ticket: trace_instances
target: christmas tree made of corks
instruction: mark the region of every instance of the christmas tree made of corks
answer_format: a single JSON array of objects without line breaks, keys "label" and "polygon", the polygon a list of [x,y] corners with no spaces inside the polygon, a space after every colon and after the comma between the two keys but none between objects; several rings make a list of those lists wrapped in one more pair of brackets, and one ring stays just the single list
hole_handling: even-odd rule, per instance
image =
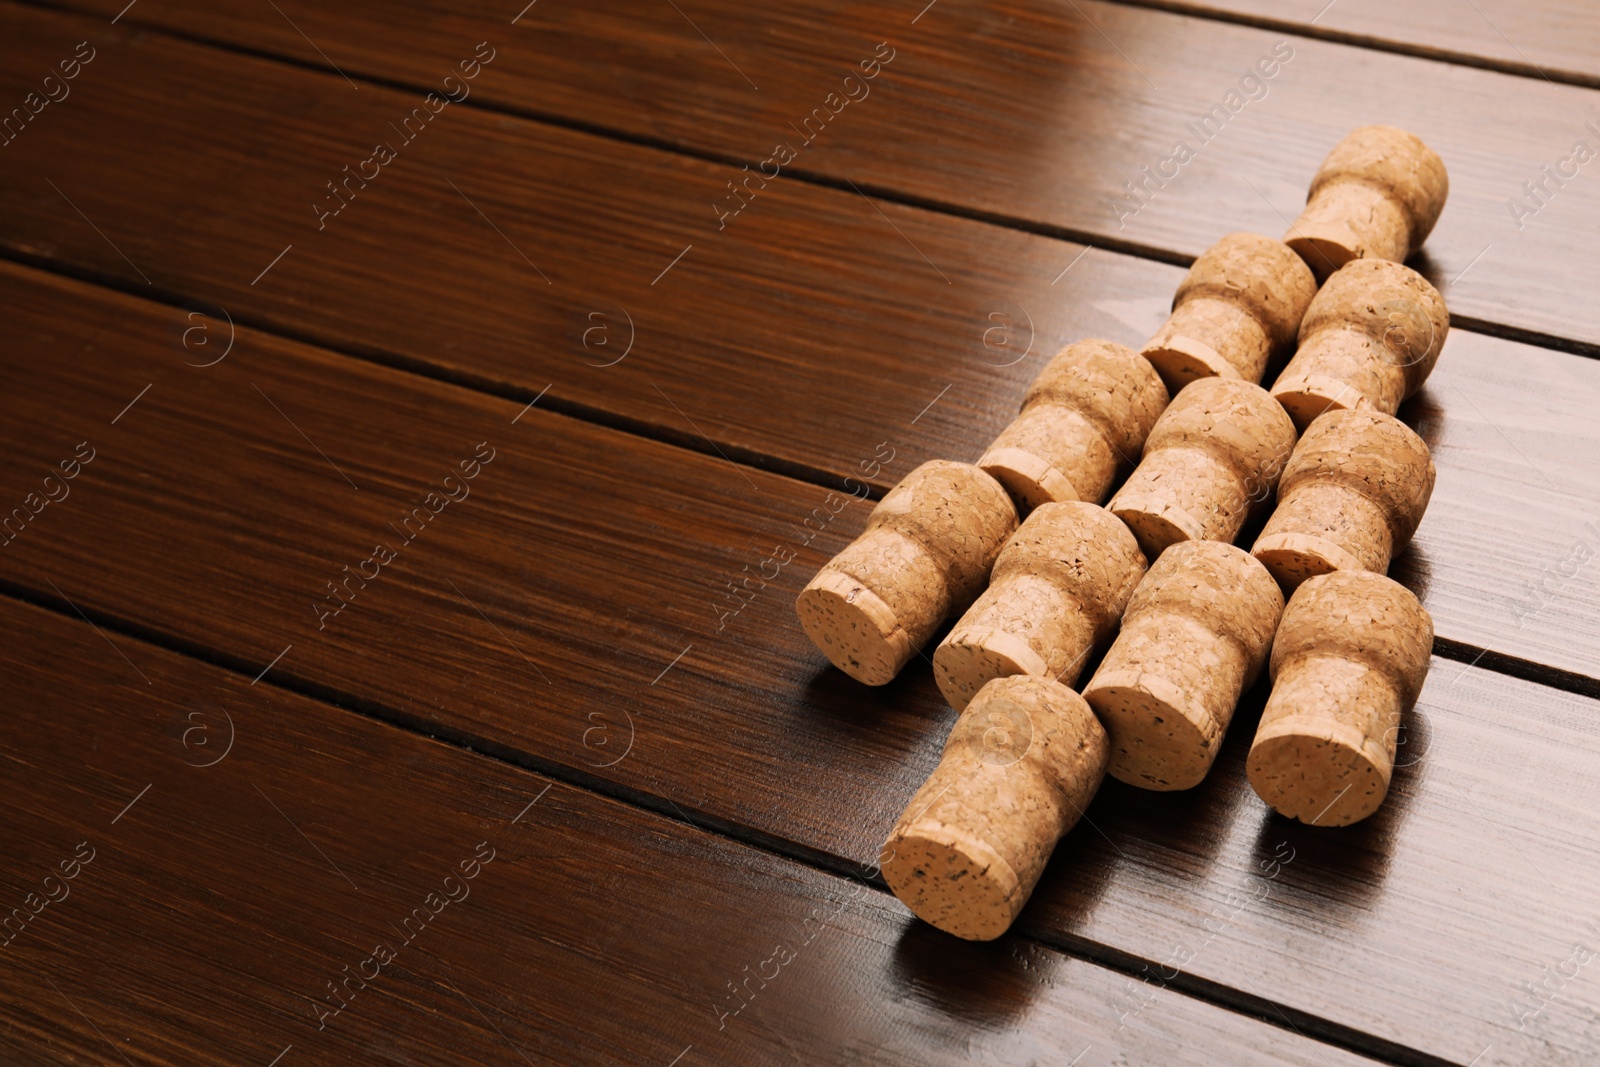
[{"label": "christmas tree made of corks", "polygon": [[[1006,930],[1026,902],[1058,840],[1078,821],[1106,774],[1137,787],[1176,791],[1197,785],[1209,772],[1241,694],[1268,667],[1273,685],[1246,763],[1251,787],[1276,812],[1315,825],[1346,826],[1375,812],[1387,793],[1401,720],[1413,708],[1429,666],[1433,622],[1416,597],[1385,574],[1420,522],[1436,477],[1427,444],[1394,415],[1432,371],[1449,327],[1441,294],[1402,262],[1417,251],[1439,217],[1449,189],[1444,162],[1417,137],[1389,126],[1356,129],[1332,150],[1314,177],[1305,209],[1284,240],[1231,233],[1198,258],[1177,290],[1170,317],[1140,352],[1105,340],[1080,340],[1056,355],[1030,385],[1018,414],[974,464],[935,459],[914,469],[877,504],[862,535],[826,564],[798,597],[802,628],[834,665],[869,686],[890,682],[947,619],[960,616],[931,656],[937,684],[959,715],[937,767],[890,832],[879,864],[892,891],[927,923],[966,939],[994,939]],[[1248,553],[1232,544],[1249,519],[1271,512]],[[1092,651],[1106,652],[1081,694],[1073,689]],[[1270,391],[1257,383],[1288,356]]]}]

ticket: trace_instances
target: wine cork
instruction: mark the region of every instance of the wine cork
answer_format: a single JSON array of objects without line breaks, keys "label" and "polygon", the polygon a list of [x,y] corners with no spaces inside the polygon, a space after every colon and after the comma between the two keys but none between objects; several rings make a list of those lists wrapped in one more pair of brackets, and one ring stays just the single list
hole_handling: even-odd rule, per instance
[{"label": "wine cork", "polygon": [[1353,259],[1383,259],[1401,263],[1420,248],[1439,217],[1448,194],[1448,176],[1442,159],[1415,135],[1394,127],[1377,125],[1355,129],[1332,149],[1312,181],[1306,206],[1285,239],[1321,281]]},{"label": "wine cork", "polygon": [[1235,378],[1200,379],[1184,389],[1161,416],[1148,438],[1141,463],[1107,506],[1131,529],[1147,558],[1154,560],[1170,545],[1185,540],[1232,541],[1248,516],[1266,507],[1295,443],[1294,425],[1282,408],[1262,387]]},{"label": "wine cork", "polygon": [[1045,503],[1080,500],[1101,504],[1117,478],[1129,473],[1154,423],[1168,403],[1168,393],[1149,362],[1130,349],[1112,342],[1090,339],[1069,345],[1050,361],[1030,385],[1017,418],[1000,433],[977,464],[1006,487],[1020,510],[1026,511]]},{"label": "wine cork", "polygon": [[1200,783],[1213,764],[1241,693],[1259,677],[1285,601],[1270,573],[1244,550],[1212,540],[1177,543],[1153,564],[1130,600],[1117,638],[1083,694],[1108,732],[1111,750],[1109,774],[1125,783],[1153,790],[1184,790]]},{"label": "wine cork", "polygon": [[958,719],[936,769],[910,802],[885,843],[881,871],[892,892],[920,918],[945,932],[970,940],[989,940],[1004,934],[1028,899],[1059,839],[1078,821],[1104,778],[1108,749],[1105,732],[1081,697],[1066,686],[1047,679],[1014,676],[987,683]]},{"label": "wine cork", "polygon": [[1292,349],[1302,318],[1317,289],[1316,279],[1300,258],[1285,243],[1251,233],[1231,233],[1197,258],[1175,294],[1171,316],[1143,348],[1143,354],[1155,367],[1172,394],[1196,378],[1218,376],[1259,383],[1270,360]]},{"label": "wine cork", "polygon": [[1354,260],[1333,274],[1313,300],[1301,326],[1298,349],[1271,390],[1301,431],[1328,408],[1368,408],[1390,414],[1421,387],[1436,363],[1449,329],[1449,315],[1441,295],[1420,274],[1398,263],[1377,259]]},{"label": "wine cork", "polygon": [[868,685],[882,685],[891,680],[945,619],[965,608],[981,592],[997,553],[1018,524],[1016,510],[1001,485],[974,465],[932,460],[914,469],[875,507],[862,534],[822,568],[799,595],[797,609],[805,633],[835,666]]},{"label": "wine cork", "polygon": [[1291,456],[1280,480],[1278,506],[1261,530],[1252,551],[1288,592],[1310,577],[1338,570],[1367,570],[1381,574],[1414,533],[1427,506],[1436,477],[1426,443],[1397,418],[1371,410],[1330,411],[1313,422]]},{"label": "wine cork", "polygon": [[1290,597],[1275,637],[1271,660],[1273,687],[1247,760],[1247,775],[1256,793],[1278,813],[1316,826],[1346,826],[1372,814],[1382,803],[1392,775],[1397,733],[1402,716],[1414,706],[1429,668],[1433,633],[1431,616],[1408,590],[1380,574],[1344,571],[1310,579]]},{"label": "wine cork", "polygon": [[1109,641],[1132,592],[1145,571],[1145,559],[1126,527],[1101,507],[1082,502],[1043,504],[1022,524],[1000,552],[988,587],[933,653],[934,674],[943,695],[959,711],[991,679],[1019,674],[1056,680],[1069,685],[1075,681],[1090,650]]}]

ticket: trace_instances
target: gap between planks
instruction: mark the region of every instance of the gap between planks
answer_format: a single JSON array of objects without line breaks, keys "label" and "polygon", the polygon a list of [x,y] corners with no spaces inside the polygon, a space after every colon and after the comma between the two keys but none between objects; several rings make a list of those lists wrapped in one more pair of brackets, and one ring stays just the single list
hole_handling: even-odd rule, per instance
[{"label": "gap between planks", "polygon": [[[351,714],[402,731],[656,815],[674,823],[782,858],[818,872],[868,885],[885,896],[892,895],[881,874],[870,880],[859,877],[853,862],[803,844],[699,812],[693,820],[669,798],[621,784],[567,765],[549,761],[472,733],[407,714],[377,701],[277,671],[264,685],[310,700],[337,713]],[[1440,1057],[1184,971],[1161,987],[1203,1003],[1342,1050],[1397,1067],[1458,1067]],[[256,665],[236,656],[99,611],[67,613],[56,601],[7,579],[0,579],[0,595],[73,621],[80,619],[135,641],[223,671],[252,685]],[[1136,980],[1156,963],[1110,945],[1060,932],[1032,932],[1017,926],[1013,936]]]}]

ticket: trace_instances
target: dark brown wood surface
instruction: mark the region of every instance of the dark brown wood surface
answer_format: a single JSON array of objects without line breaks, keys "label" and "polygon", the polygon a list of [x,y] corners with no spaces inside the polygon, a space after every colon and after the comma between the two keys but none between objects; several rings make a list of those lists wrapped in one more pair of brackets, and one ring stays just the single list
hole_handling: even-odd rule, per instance
[{"label": "dark brown wood surface", "polygon": [[[1599,113],[1581,75],[1554,86],[1472,39],[1465,18],[1438,44],[1432,2],[1387,22],[1355,0],[1343,25],[1324,10],[1267,92],[1120,231],[1105,197],[1304,14],[1179,16],[1144,5],[837,4],[804,11],[707,5],[229,7],[143,0],[86,17],[0,2],[0,94],[20,102],[61,59],[98,49],[57,99],[0,148],[0,540],[0,660],[12,711],[0,881],[20,908],[0,993],[0,1060],[34,1063],[552,1062],[1067,1063],[1586,1064],[1600,1043],[1600,1002],[1588,971],[1600,934],[1600,754],[1596,363],[1587,230],[1600,209],[1580,177],[1504,241],[1491,216]],[[1178,796],[1107,785],[1057,854],[1013,934],[994,946],[962,945],[916,922],[867,875],[884,832],[931,768],[953,717],[919,661],[891,686],[869,691],[825,666],[793,621],[794,591],[866,521],[866,501],[927,457],[976,455],[1058,344],[1089,334],[1138,344],[1161,319],[1183,262],[1228,228],[1279,229],[1328,143],[1372,118],[1414,127],[1445,153],[1457,190],[1421,267],[1444,285],[1459,324],[1436,375],[1402,413],[1432,445],[1441,475],[1430,515],[1394,571],[1434,612],[1442,654],[1402,735],[1393,796],[1376,818],[1336,833],[1271,817],[1246,785],[1242,762],[1265,692],[1248,694],[1214,775]],[[321,1031],[311,1002],[481,840],[509,843],[433,929]],[[872,87],[720,231],[713,206],[728,180],[886,38],[895,47]],[[718,1019],[717,999],[811,913],[823,927],[737,1017]],[[465,57],[494,58],[413,143],[393,128]],[[319,230],[311,205],[381,137],[399,153]],[[26,897],[84,839],[100,849],[60,903]],[[1558,5],[1540,5],[1527,31],[1585,58]]]},{"label": "dark brown wood surface", "polygon": [[[787,173],[1122,248],[1174,259],[1192,258],[1229,230],[1282,234],[1299,210],[1315,168],[1348,130],[1378,119],[1415,131],[1441,153],[1452,175],[1449,205],[1417,266],[1441,287],[1457,320],[1600,351],[1600,309],[1568,295],[1600,287],[1600,269],[1587,238],[1600,223],[1600,184],[1576,175],[1539,202],[1522,188],[1568,157],[1579,139],[1600,153],[1600,109],[1586,88],[1149,9],[1097,2],[939,0],[918,17],[919,4],[840,2],[801,8],[715,0],[680,10],[648,0],[619,5],[534,5],[513,25],[505,4],[481,2],[440,9],[290,3],[281,10],[162,0],[137,6],[125,17],[249,50],[283,54],[329,74],[329,95],[359,96],[332,68],[413,87],[417,98],[487,38],[501,57],[480,77],[471,100],[706,154],[725,161],[683,218],[704,241],[738,235],[767,214],[766,190],[719,235],[713,203],[728,195],[723,183],[773,157],[775,145],[794,142]],[[884,41],[895,53],[858,104],[833,105],[840,114],[808,142],[797,128]],[[1195,154],[1135,215],[1113,203],[1181,141]],[[1257,88],[1239,83],[1279,48],[1293,56]],[[971,254],[925,252],[947,275],[987,261]],[[1215,136],[1198,137],[1187,127],[1218,105],[1230,116]],[[118,0],[97,0],[90,8],[110,18]],[[353,129],[344,162],[369,136]],[[1518,217],[1508,205],[1521,198],[1538,211]],[[686,236],[662,256],[662,263],[695,237]],[[1463,4],[1461,25],[1481,19]]]},{"label": "dark brown wood surface", "polygon": [[[320,176],[340,173],[330,129],[379,129],[408,102],[405,95],[161,38],[126,45],[110,37],[59,114],[48,111],[0,156],[0,230],[13,253],[208,312],[212,319],[173,316],[224,333],[223,315],[365,356],[583,415],[704,451],[836,484],[853,475],[883,489],[928,457],[974,458],[1012,416],[1029,379],[1060,345],[1087,334],[1139,345],[1161,322],[1181,273],[1174,267],[1096,249],[1068,270],[1082,246],[885,203],[906,241],[857,194],[786,182],[757,204],[764,213],[702,245],[686,215],[719,171],[698,161],[482,112],[445,110],[422,139],[319,233],[305,197]],[[1425,392],[1404,411],[1434,447],[1441,481],[1416,543],[1397,573],[1424,596],[1442,635],[1469,659],[1485,648],[1531,676],[1546,677],[1533,663],[1580,675],[1591,693],[1600,689],[1600,606],[1594,568],[1571,570],[1600,493],[1600,365],[1480,334],[1457,330]],[[77,21],[20,7],[28,53],[42,63]],[[679,239],[696,246],[655,286]],[[640,239],[671,221],[682,226],[678,238]],[[72,183],[72,173],[119,174],[118,181]],[[950,266],[947,286],[916,252]],[[158,123],[148,119],[156,99],[175,99]],[[50,161],[68,157],[82,170],[52,173]],[[871,464],[883,446],[897,457],[885,470]],[[192,137],[198,128],[228,130],[217,140]],[[541,263],[548,286],[516,250]]]},{"label": "dark brown wood surface", "polygon": [[[44,470],[86,437],[97,451],[65,500],[48,505],[0,558],[0,581],[25,597],[222,660],[244,676],[279,683],[835,867],[871,862],[884,833],[933,765],[952,717],[920,663],[892,686],[870,691],[826,667],[793,622],[793,592],[865,519],[866,505],[833,495],[840,516],[807,546],[792,525],[828,502],[828,490],[245,330],[214,368],[185,367],[176,312],[7,266],[8,317],[29,346],[6,386],[15,406],[5,446],[21,470]],[[1586,801],[1596,792],[1600,710],[1594,702],[1439,659],[1406,742],[1396,796],[1377,818],[1340,837],[1296,829],[1269,815],[1249,791],[1240,763],[1253,726],[1247,709],[1222,765],[1202,789],[1166,797],[1109,785],[1064,847],[1022,925],[1040,941],[1137,969],[1195,950],[1174,983],[1316,1035],[1408,1062],[1467,1061],[1517,1063],[1535,1034],[1565,1058],[1587,1034],[1551,1016],[1538,1031],[1518,1031],[1507,997],[1600,901],[1586,882],[1600,828]],[[392,526],[487,439],[495,458],[407,545]],[[398,556],[319,630],[319,593],[370,554],[379,540]],[[736,613],[722,594],[725,575],[759,571],[780,543],[796,555]],[[1381,958],[1383,980],[1427,1003],[1390,1012],[1362,961]],[[1535,829],[1552,796],[1566,798],[1558,836]],[[1296,868],[1267,880],[1273,859],[1294,852]],[[103,651],[134,682],[140,666]],[[1127,986],[1131,1012],[1147,991]]]},{"label": "dark brown wood surface", "polygon": [[[828,874],[572,786],[530,774],[119,635],[114,640],[142,678],[86,623],[6,600],[0,603],[0,661],[8,683],[7,818],[0,822],[5,909],[24,908],[0,943],[0,1056],[8,1063],[260,1064],[779,1063],[803,1048],[805,1062],[1034,1064],[1139,1062],[1339,1065],[1372,1062],[1171,991],[1159,992],[1134,1027],[1119,1029],[1126,976],[1026,941],[951,949],[866,878]],[[372,955],[379,944],[393,952],[385,967]]]},{"label": "dark brown wood surface", "polygon": [[1249,24],[1324,37],[1353,44],[1496,69],[1600,88],[1600,23],[1585,0],[1544,0],[1535,4],[1513,0],[1472,0],[1466,5],[1453,0],[1412,0],[1406,3],[1386,3],[1378,0],[1187,0],[1117,0],[1182,13],[1243,21]]}]

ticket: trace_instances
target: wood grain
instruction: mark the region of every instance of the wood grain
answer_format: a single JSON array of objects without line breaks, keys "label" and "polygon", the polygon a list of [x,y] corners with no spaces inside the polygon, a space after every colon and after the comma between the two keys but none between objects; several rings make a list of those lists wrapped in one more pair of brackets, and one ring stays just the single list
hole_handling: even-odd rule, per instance
[{"label": "wood grain", "polygon": [[[0,648],[12,719],[3,743],[9,788],[0,891],[32,917],[7,927],[0,970],[1,1054],[10,1063],[269,1064],[771,1063],[1054,1063],[1081,1053],[1080,1065],[1128,1062],[1354,1065],[1373,1062],[1167,990],[1138,1029],[1119,1030],[1120,974],[1024,941],[974,947],[929,933],[878,887],[824,873],[561,783],[545,779],[120,636],[116,644],[145,674],[141,681],[86,623],[0,599]],[[328,990],[358,968],[370,980]],[[91,854],[68,880],[58,865]],[[388,966],[376,965],[375,943],[393,951]],[[748,981],[748,1003],[727,988]]]},{"label": "wood grain", "polygon": [[[0,555],[0,583],[22,595],[181,647],[337,702],[827,864],[865,863],[933,764],[953,717],[920,664],[887,687],[867,690],[827,667],[798,631],[791,600],[806,576],[864,523],[867,508],[819,488],[503,401],[242,330],[229,357],[209,369],[185,366],[175,312],[16,267],[4,267],[6,313],[24,347],[6,369],[11,411],[2,443],[20,478],[5,487],[15,497],[86,437],[98,451],[63,501],[49,504]],[[1400,1062],[1453,1062],[1512,1063],[1543,1040],[1550,1062],[1571,1061],[1588,1037],[1582,1018],[1546,1010],[1539,1030],[1519,1032],[1505,1002],[1600,904],[1586,878],[1600,825],[1592,816],[1600,711],[1593,701],[1438,660],[1407,750],[1429,753],[1377,818],[1338,838],[1293,830],[1269,815],[1250,793],[1238,762],[1252,730],[1246,710],[1213,777],[1197,791],[1161,799],[1108,786],[1061,852],[1023,926],[1036,937],[1129,967],[1166,962],[1175,944],[1207,946],[1171,983]],[[408,545],[390,528],[486,439],[496,456]],[[398,556],[319,631],[318,597],[378,541],[398,546]],[[1259,888],[1279,840],[1298,851],[1276,903],[1236,912],[1230,900]],[[726,578],[774,571],[735,600],[724,599]],[[136,686],[138,667],[104,647],[104,659]],[[1226,935],[1210,938],[1203,925],[1215,912],[1228,916]],[[823,532],[804,544],[803,521],[817,508]],[[1587,988],[1572,984],[1561,995],[1589,1009]],[[1137,983],[1125,991],[1132,1012],[1146,991]]]},{"label": "wood grain", "polygon": [[1600,27],[1582,0],[1541,0],[1532,4],[1512,0],[1476,0],[1466,9],[1450,0],[1417,0],[1404,4],[1384,4],[1374,0],[1257,0],[1118,0],[1180,13],[1239,20],[1266,28],[1313,34],[1342,42],[1519,73],[1600,88]]},{"label": "wood grain", "polygon": [[[499,3],[419,8],[408,17],[389,5],[289,4],[277,12],[183,0],[133,9],[128,18],[241,47],[426,89],[486,37],[501,54],[475,89],[481,102],[728,160],[692,206],[693,225],[709,241],[725,187],[791,141],[798,155],[784,171],[1020,226],[1169,258],[1192,258],[1230,230],[1282,234],[1297,214],[1316,166],[1335,142],[1355,126],[1380,121],[1414,130],[1442,155],[1451,171],[1451,202],[1416,266],[1441,288],[1456,317],[1519,336],[1557,339],[1594,354],[1600,347],[1600,311],[1567,295],[1600,286],[1600,271],[1585,236],[1600,224],[1600,187],[1573,164],[1542,206],[1522,189],[1570,156],[1577,140],[1600,152],[1600,98],[1583,88],[1142,8],[1097,2],[943,0],[919,17],[904,6],[843,0],[803,10],[712,0],[682,10],[645,0],[619,5],[533,7],[515,24]],[[885,40],[896,55],[857,104],[834,104],[839,116],[809,141],[795,127]],[[1280,42],[1293,56],[1234,109],[1220,133],[1197,138],[1187,126],[1227,99]],[[1136,214],[1119,198],[1181,142],[1194,153]],[[765,214],[764,189],[728,230],[748,229]],[[972,255],[942,258],[928,251],[941,270],[966,269]],[[97,0],[85,7],[110,18],[118,0]],[[330,72],[330,94],[359,96]],[[1482,17],[1463,7],[1456,24],[1476,27]],[[1538,211],[1518,216],[1509,205],[1520,199]],[[1513,41],[1521,24],[1501,23]]]},{"label": "wood grain", "polygon": [[[689,216],[718,169],[698,161],[469,110],[445,110],[426,133],[319,233],[306,197],[343,165],[329,128],[381,129],[408,99],[404,95],[156,37],[104,45],[58,113],[48,108],[0,157],[0,239],[14,253],[179,303],[162,341],[189,335],[188,363],[214,358],[199,341],[226,332],[225,316],[518,398],[724,456],[838,485],[851,476],[883,489],[926,458],[974,459],[1011,419],[1031,377],[1061,345],[1087,335],[1138,345],[1162,322],[1181,273],[1175,267],[886,203],[879,212],[855,193],[776,184],[738,225],[704,244]],[[1435,448],[1441,481],[1415,547],[1396,572],[1426,597],[1446,639],[1583,676],[1560,681],[1600,693],[1600,568],[1572,556],[1600,546],[1592,500],[1600,497],[1600,435],[1593,420],[1600,375],[1594,363],[1458,330],[1450,338],[1435,378],[1404,413]],[[42,62],[71,39],[61,16],[19,8],[26,51]],[[227,142],[193,136],[193,129],[230,130]],[[650,283],[687,244],[695,245],[656,285]],[[117,182],[73,181],[77,174],[118,174]],[[886,470],[874,465],[882,447],[897,458]]]}]

